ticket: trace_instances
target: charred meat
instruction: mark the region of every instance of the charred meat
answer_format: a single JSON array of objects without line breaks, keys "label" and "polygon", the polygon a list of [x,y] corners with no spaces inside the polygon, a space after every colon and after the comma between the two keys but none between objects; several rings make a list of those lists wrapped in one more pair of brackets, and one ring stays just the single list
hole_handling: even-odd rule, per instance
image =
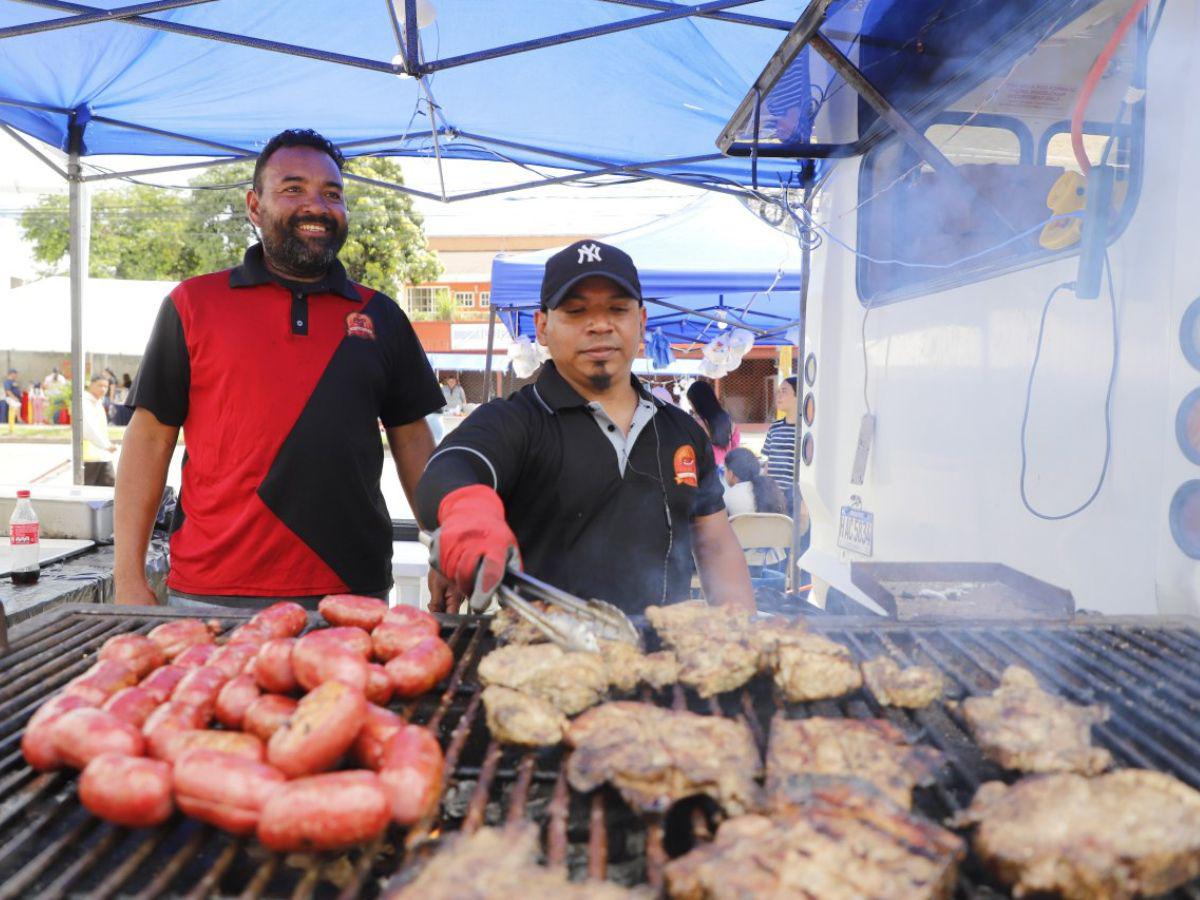
[{"label": "charred meat", "polygon": [[787,720],[777,716],[772,724],[767,758],[766,787],[772,804],[787,803],[793,785],[812,775],[824,775],[860,779],[869,783],[896,804],[906,809],[911,808],[913,787],[932,783],[943,756],[935,748],[908,744],[902,732],[889,722],[881,719],[854,720],[816,717],[800,720]]},{"label": "charred meat", "polygon": [[758,672],[760,652],[749,613],[742,610],[719,606],[713,607],[702,601],[689,601],[667,606],[647,608],[646,615],[665,645],[674,651],[679,663],[678,681],[693,688],[703,697],[738,689]]},{"label": "charred meat", "polygon": [[1112,900],[1165,893],[1200,875],[1200,793],[1172,777],[1156,771],[1129,769],[1089,778],[1074,774],[1056,774],[1025,778],[1012,786],[993,781],[980,787],[968,809],[960,815],[956,825],[979,824],[972,844],[977,854],[1020,896],[1033,893],[1055,894],[1073,900]]},{"label": "charred meat", "polygon": [[679,900],[739,900],[746,897],[896,900],[951,897],[959,864],[965,849],[961,838],[896,806],[864,784],[814,778],[792,804],[769,816],[749,815],[733,818],[721,824],[715,839],[666,865],[668,895]]},{"label": "charred meat", "polygon": [[608,673],[599,656],[593,653],[567,652],[552,644],[513,644],[496,649],[481,660],[478,670],[480,681],[486,686],[497,685],[520,691],[546,701],[566,715],[573,715],[597,703],[608,688]]},{"label": "charred meat", "polygon": [[538,828],[530,822],[521,827],[508,829],[482,828],[472,834],[459,834],[449,838],[412,881],[391,896],[413,900],[528,900],[534,898],[553,900],[623,900],[649,896],[644,890],[631,890],[606,882],[571,883],[564,872],[548,869],[538,864]]},{"label": "charred meat", "polygon": [[922,666],[911,666],[902,670],[895,661],[888,657],[882,657],[862,663],[861,670],[865,684],[881,705],[916,709],[923,708],[939,700],[944,693],[945,682],[941,673],[934,668]]},{"label": "charred meat", "polygon": [[1009,666],[1002,675],[1000,686],[989,696],[968,698],[960,704],[963,716],[976,741],[989,757],[1005,768],[1034,773],[1073,772],[1088,775],[1103,772],[1111,766],[1112,758],[1108,751],[1091,745],[1091,726],[1108,719],[1107,707],[1077,705],[1042,690],[1033,675],[1023,667]]},{"label": "charred meat", "polygon": [[772,669],[775,683],[789,701],[796,702],[839,697],[856,690],[862,686],[862,675],[849,650],[840,644],[815,634],[799,634],[787,642],[779,644],[767,657],[766,661]]},{"label": "charred meat", "polygon": [[570,724],[566,740],[573,749],[566,772],[571,786],[584,793],[610,781],[633,808],[644,811],[665,811],[673,801],[696,794],[708,794],[733,815],[753,807],[759,792],[754,780],[761,772],[761,759],[748,727],[742,721],[664,709],[639,702],[609,702],[586,712]]},{"label": "charred meat", "polygon": [[608,674],[610,686],[619,691],[628,693],[636,689],[639,684],[646,683],[658,690],[679,680],[679,663],[674,653],[667,651],[646,654],[626,642],[599,640],[600,654]]},{"label": "charred meat", "polygon": [[484,689],[482,697],[486,712],[486,719],[489,731],[499,742],[527,746],[549,746],[559,744],[569,723],[566,717],[550,703],[540,698],[494,684]]}]

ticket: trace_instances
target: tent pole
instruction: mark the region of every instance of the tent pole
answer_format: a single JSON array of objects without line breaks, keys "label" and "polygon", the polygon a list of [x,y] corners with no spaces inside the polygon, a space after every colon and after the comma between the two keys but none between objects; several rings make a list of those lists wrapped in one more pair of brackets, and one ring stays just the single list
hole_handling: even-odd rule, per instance
[{"label": "tent pole", "polygon": [[[792,535],[790,561],[787,580],[788,589],[794,590],[798,585],[800,546],[803,535],[800,528],[802,500],[799,488],[799,471],[802,443],[802,401],[804,381],[804,360],[806,333],[806,315],[810,280],[811,254],[810,242],[803,239],[801,250],[801,281],[798,300],[797,348],[794,356],[797,374],[796,391],[796,424],[794,435],[792,486]],[[809,186],[804,189],[802,203],[808,214],[805,221],[811,221],[813,187]]]},{"label": "tent pole", "polygon": [[495,305],[489,304],[489,322],[484,377],[484,386],[485,390],[484,399],[485,403],[492,399],[492,357],[497,317]]},{"label": "tent pole", "polygon": [[69,248],[70,270],[71,348],[71,412],[73,484],[82,485],[84,481],[82,449],[82,397],[85,376],[83,344],[82,300],[84,280],[87,276],[90,229],[90,212],[86,185],[81,180],[80,150],[82,142],[82,128],[73,121],[70,127],[70,150],[67,169],[69,184]]}]

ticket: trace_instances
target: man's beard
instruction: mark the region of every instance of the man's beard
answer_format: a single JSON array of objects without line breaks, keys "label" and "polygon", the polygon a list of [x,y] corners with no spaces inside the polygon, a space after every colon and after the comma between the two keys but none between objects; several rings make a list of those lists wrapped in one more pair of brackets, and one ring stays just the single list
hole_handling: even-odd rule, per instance
[{"label": "man's beard", "polygon": [[[324,274],[335,260],[347,237],[348,226],[328,216],[303,216],[295,215],[286,223],[274,218],[264,219],[261,235],[265,255],[279,271],[301,277],[318,277]],[[320,240],[303,238],[296,232],[300,226],[307,223],[322,224],[328,229],[327,236]]]},{"label": "man's beard", "polygon": [[598,392],[604,392],[610,389],[613,383],[613,375],[603,371],[587,376],[592,389]]}]

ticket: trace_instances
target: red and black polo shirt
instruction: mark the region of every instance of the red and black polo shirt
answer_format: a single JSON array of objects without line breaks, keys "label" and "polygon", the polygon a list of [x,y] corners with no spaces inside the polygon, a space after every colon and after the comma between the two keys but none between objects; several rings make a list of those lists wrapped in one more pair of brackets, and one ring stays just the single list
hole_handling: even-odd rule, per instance
[{"label": "red and black polo shirt", "polygon": [[260,245],[253,246],[238,268],[185,280],[162,304],[127,405],[146,409],[164,424],[183,427],[186,445],[181,494],[171,539],[170,589],[181,593],[208,596],[314,596],[337,592],[376,593],[391,587],[391,522],[379,487],[384,454],[379,427],[407,425],[444,406],[442,393],[406,314],[388,296],[350,281],[337,261],[321,283],[286,283],[266,270]]}]

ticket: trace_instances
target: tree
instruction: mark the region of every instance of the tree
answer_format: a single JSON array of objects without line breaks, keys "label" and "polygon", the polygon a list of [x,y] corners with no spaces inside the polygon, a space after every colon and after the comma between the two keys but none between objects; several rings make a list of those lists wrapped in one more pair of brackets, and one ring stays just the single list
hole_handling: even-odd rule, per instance
[{"label": "tree", "polygon": [[[256,236],[245,215],[245,194],[251,183],[251,163],[211,167],[191,180],[187,191],[137,184],[95,193],[92,198],[92,228],[89,274],[94,277],[176,280],[235,266]],[[346,179],[346,199],[351,230],[340,256],[351,278],[398,298],[403,284],[435,280],[442,270],[435,253],[428,248],[419,214],[414,210],[411,197],[393,190]],[[26,240],[33,244],[35,258],[51,271],[61,271],[68,251],[68,207],[65,195],[47,195],[22,213],[20,222]],[[348,162],[346,173],[403,185],[401,166],[391,159],[361,159]]]}]

